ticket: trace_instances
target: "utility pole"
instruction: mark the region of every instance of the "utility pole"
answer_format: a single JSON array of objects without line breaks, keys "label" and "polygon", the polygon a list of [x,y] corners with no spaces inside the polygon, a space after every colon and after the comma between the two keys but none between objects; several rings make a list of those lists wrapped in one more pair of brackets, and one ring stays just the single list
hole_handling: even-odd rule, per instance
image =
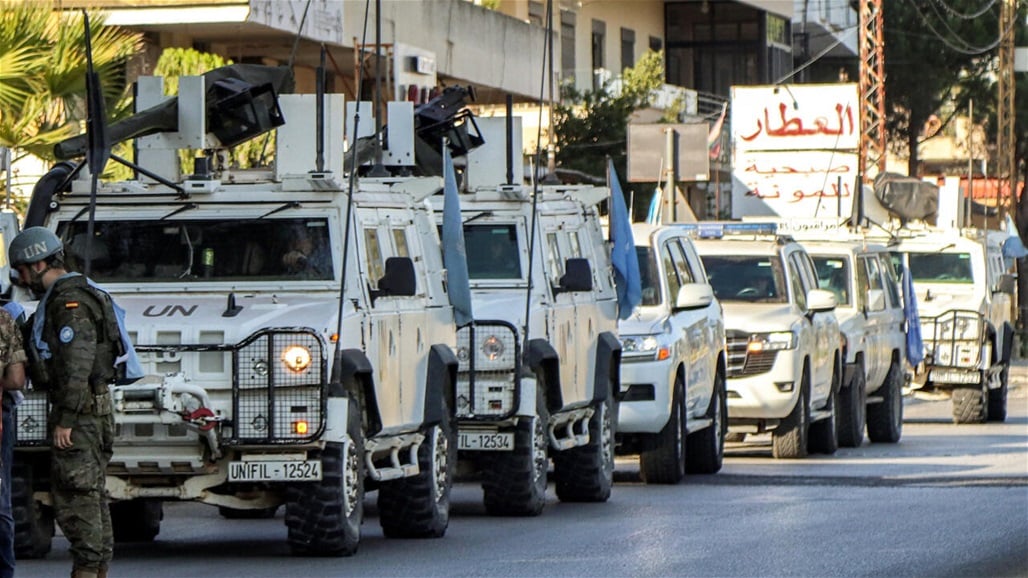
[{"label": "utility pole", "polygon": [[860,68],[859,73],[859,88],[862,104],[860,117],[861,135],[859,150],[859,170],[863,181],[868,181],[869,177],[885,171],[886,161],[884,44],[884,24],[882,0],[859,0],[859,26],[860,30],[859,45]]},{"label": "utility pole", "polygon": [[1015,132],[1015,90],[1016,84],[1014,76],[1015,52],[1015,36],[1016,0],[1002,0],[999,23],[1000,42],[999,49],[997,130],[997,165],[994,172],[999,183],[1005,180],[1009,183],[1008,194],[996,200],[1001,222],[1005,215],[1013,213],[1018,177],[1016,169]]}]

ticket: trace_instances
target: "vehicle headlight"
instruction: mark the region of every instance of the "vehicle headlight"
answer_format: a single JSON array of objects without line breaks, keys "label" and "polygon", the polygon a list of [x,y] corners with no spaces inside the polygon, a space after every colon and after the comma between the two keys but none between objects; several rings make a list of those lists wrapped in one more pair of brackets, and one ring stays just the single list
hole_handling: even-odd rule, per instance
[{"label": "vehicle headlight", "polygon": [[747,347],[747,352],[757,353],[765,351],[776,351],[793,349],[797,347],[798,340],[796,334],[792,332],[772,332],[770,333],[760,333],[751,335]]},{"label": "vehicle headlight", "polygon": [[489,361],[495,361],[501,358],[505,351],[505,347],[501,339],[500,339],[494,335],[491,335],[483,341],[481,348],[482,353]]},{"label": "vehicle headlight", "polygon": [[670,357],[670,349],[667,345],[662,345],[658,335],[644,335],[640,336],[622,336],[621,340],[623,353],[631,354],[648,353],[653,353],[658,361],[666,359]]},{"label": "vehicle headlight", "polygon": [[290,345],[284,349],[281,357],[282,361],[286,368],[295,373],[303,373],[307,371],[311,365],[312,359],[310,350],[306,347],[298,345]]}]

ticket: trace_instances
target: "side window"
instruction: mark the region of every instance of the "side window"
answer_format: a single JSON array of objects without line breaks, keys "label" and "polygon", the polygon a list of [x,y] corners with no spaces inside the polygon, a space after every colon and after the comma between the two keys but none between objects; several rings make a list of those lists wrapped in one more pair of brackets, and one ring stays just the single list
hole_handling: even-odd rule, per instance
[{"label": "side window", "polygon": [[676,300],[682,285],[679,276],[676,264],[667,243],[661,249],[661,259],[663,263],[664,272],[667,280],[669,296],[673,304]]},{"label": "side window", "polygon": [[563,273],[563,264],[559,247],[557,233],[546,233],[547,268],[550,279],[551,286],[557,286]]},{"label": "side window", "polygon": [[707,283],[706,273],[701,260],[690,242],[686,240],[678,239],[691,271],[694,282]]},{"label": "side window", "polygon": [[378,289],[378,281],[384,274],[384,261],[378,235],[377,229],[373,228],[367,228],[364,235],[365,239],[366,254],[369,277],[369,281],[373,289]]},{"label": "side window", "polygon": [[868,291],[876,289],[880,290],[883,289],[881,274],[877,259],[871,258],[863,258],[867,265],[867,283],[866,290]]},{"label": "side window", "polygon": [[787,260],[787,274],[790,287],[797,305],[801,310],[806,311],[807,307],[807,297],[806,295],[808,288],[803,279],[803,265],[800,253],[792,253]]},{"label": "side window", "polygon": [[569,254],[568,258],[582,258],[583,256],[581,248],[581,242],[579,236],[582,232],[576,231],[571,233],[568,235],[569,245]]},{"label": "side window", "polygon": [[880,264],[883,274],[883,279],[886,290],[888,294],[889,304],[889,308],[901,308],[902,304],[900,291],[898,281],[895,275],[891,262],[888,261],[888,257],[882,256]]},{"label": "side window", "polygon": [[671,253],[681,284],[694,283],[694,277],[692,272],[689,267],[688,262],[680,244],[675,238],[668,243]]},{"label": "side window", "polygon": [[402,257],[411,257],[407,241],[406,232],[404,228],[393,228],[391,231],[396,252],[395,256]]}]

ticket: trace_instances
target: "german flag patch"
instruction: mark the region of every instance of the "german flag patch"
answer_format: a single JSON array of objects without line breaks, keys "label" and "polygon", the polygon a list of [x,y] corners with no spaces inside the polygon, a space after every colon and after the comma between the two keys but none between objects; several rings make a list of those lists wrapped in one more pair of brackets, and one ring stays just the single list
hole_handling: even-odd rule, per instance
[{"label": "german flag patch", "polygon": [[75,309],[79,307],[79,303],[74,301],[70,301],[65,304],[65,308],[68,309]]}]

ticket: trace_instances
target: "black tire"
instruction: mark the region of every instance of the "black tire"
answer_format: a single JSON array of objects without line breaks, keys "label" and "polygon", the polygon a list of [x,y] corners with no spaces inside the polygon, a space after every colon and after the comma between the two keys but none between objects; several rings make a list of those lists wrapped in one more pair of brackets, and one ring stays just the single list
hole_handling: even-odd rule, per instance
[{"label": "black tire", "polygon": [[717,472],[722,468],[727,430],[727,400],[724,376],[719,370],[715,377],[714,389],[707,413],[707,417],[712,420],[711,426],[689,434],[686,440],[686,469],[689,474],[712,474]]},{"label": "black tire", "polygon": [[1000,376],[1001,384],[1000,388],[990,389],[988,393],[987,421],[991,422],[1004,422],[1007,416],[1007,400],[1009,373],[1009,361],[1004,367]]},{"label": "black tire", "polygon": [[548,412],[546,407],[545,388],[541,382],[537,383],[536,402],[536,416],[520,416],[515,433],[513,452],[491,452],[483,459],[482,477],[483,499],[486,510],[490,515],[509,516],[535,516],[540,514],[545,507],[549,461],[548,454]]},{"label": "black tire", "polygon": [[686,449],[686,431],[685,385],[683,376],[677,372],[673,386],[671,415],[662,430],[655,436],[657,444],[655,448],[644,451],[640,454],[640,474],[643,481],[649,484],[678,484],[685,476],[687,454]]},{"label": "black tire", "polygon": [[54,517],[52,508],[37,501],[33,498],[34,481],[31,463],[21,463],[16,459],[12,465],[11,493],[12,505],[12,512],[15,524],[14,548],[17,559],[35,559],[42,558],[50,552],[55,531]]},{"label": "black tire", "polygon": [[955,386],[952,391],[952,412],[954,424],[977,424],[986,422],[988,418],[988,391],[984,384],[967,386]]},{"label": "black tire", "polygon": [[789,414],[772,433],[772,456],[777,459],[797,459],[806,457],[808,452],[808,439],[810,415],[809,406],[809,374],[805,367],[800,385],[800,394],[795,405]]},{"label": "black tire", "polygon": [[555,453],[553,457],[554,467],[555,488],[558,499],[565,502],[604,502],[609,499],[613,483],[615,423],[617,413],[613,397],[613,391],[609,390],[606,400],[596,406],[596,411],[589,421],[588,428],[591,441],[586,445]]},{"label": "black tire", "polygon": [[457,442],[448,407],[443,406],[443,421],[429,429],[418,451],[419,473],[415,476],[382,483],[378,491],[378,507],[381,527],[386,538],[437,538],[445,535],[449,520],[450,494],[455,471]]},{"label": "black tire", "polygon": [[811,423],[809,427],[808,442],[808,452],[831,455],[837,451],[838,447],[836,413],[835,413],[837,393],[833,391],[827,400],[826,407],[832,411],[830,417]]},{"label": "black tire", "polygon": [[285,517],[291,554],[298,556],[351,556],[357,551],[361,537],[361,526],[364,514],[364,437],[361,415],[360,401],[355,397],[350,397],[348,405],[347,443],[328,443],[320,453],[322,464],[322,480],[318,482],[294,484],[286,488]]},{"label": "black tire", "polygon": [[278,506],[254,509],[237,509],[223,506],[219,506],[218,510],[220,515],[226,519],[269,519],[274,517],[278,510]]},{"label": "black tire", "polygon": [[866,420],[866,382],[863,363],[859,361],[854,368],[852,377],[848,385],[841,389],[835,399],[836,403],[836,421],[838,445],[842,447],[858,447],[863,443]]},{"label": "black tire", "polygon": [[113,536],[116,543],[142,543],[154,541],[160,530],[160,524],[163,518],[163,506],[161,500],[145,499],[134,499],[125,501],[114,502],[109,505]]},{"label": "black tire", "polygon": [[904,376],[898,361],[894,359],[884,382],[877,392],[884,398],[882,402],[867,405],[867,432],[869,440],[873,443],[897,443],[902,435],[903,408],[902,391]]}]

